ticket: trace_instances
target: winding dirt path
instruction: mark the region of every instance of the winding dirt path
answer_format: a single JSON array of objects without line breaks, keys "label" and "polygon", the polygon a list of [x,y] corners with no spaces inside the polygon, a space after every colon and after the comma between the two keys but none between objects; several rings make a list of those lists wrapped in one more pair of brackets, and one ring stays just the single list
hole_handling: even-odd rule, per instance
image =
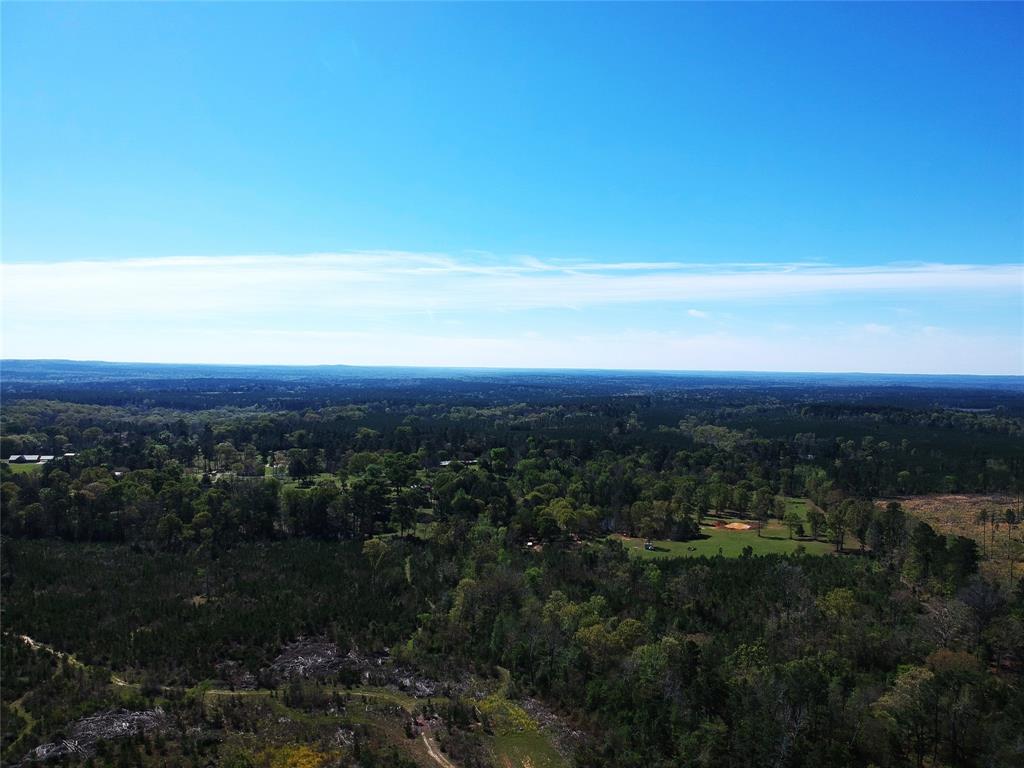
[{"label": "winding dirt path", "polygon": [[438,746],[436,749],[432,738],[428,738],[427,734],[424,731],[421,735],[429,755],[437,764],[443,768],[457,768],[457,766],[445,757]]},{"label": "winding dirt path", "polygon": [[[332,692],[380,700],[399,707],[411,715],[410,707],[401,701],[401,697],[385,691],[352,689],[340,686],[334,687],[328,686],[324,690]],[[441,768],[458,768],[460,767],[445,756],[436,740],[432,735],[428,735],[429,731],[425,730],[420,734],[429,758]],[[211,689],[204,693],[210,696],[223,696],[228,697],[270,695],[270,690],[245,690]]]},{"label": "winding dirt path", "polygon": [[[15,635],[18,640],[26,644],[34,651],[47,653],[66,661],[73,666],[80,668],[87,667],[72,654],[58,650],[27,635]],[[439,745],[434,738],[425,731],[420,734],[428,755],[441,768],[460,768],[442,753]],[[409,707],[400,698],[383,691],[359,691],[338,687],[335,691],[384,700],[397,705],[409,713]],[[270,691],[260,690],[236,690],[212,689],[207,691],[206,695],[223,696],[268,695]],[[20,699],[10,704],[27,720],[26,732],[36,722],[28,712],[23,710]],[[111,672],[110,683],[116,686],[134,686]]]},{"label": "winding dirt path", "polygon": [[[29,636],[22,634],[15,637],[27,645],[33,650],[37,652],[45,652],[57,658],[67,661],[71,666],[82,669],[86,669],[87,665],[80,661],[72,654],[58,650],[46,644],[35,640]],[[115,674],[111,673],[110,681],[112,685],[123,687],[132,686],[132,684]]]}]

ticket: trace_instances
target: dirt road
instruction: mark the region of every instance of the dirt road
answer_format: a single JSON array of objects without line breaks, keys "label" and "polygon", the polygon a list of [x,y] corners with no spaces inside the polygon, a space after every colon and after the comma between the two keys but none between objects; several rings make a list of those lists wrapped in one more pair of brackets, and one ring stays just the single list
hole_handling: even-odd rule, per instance
[{"label": "dirt road", "polygon": [[458,768],[440,752],[440,748],[435,745],[432,738],[428,738],[427,734],[423,733],[421,736],[430,757],[442,768]]}]

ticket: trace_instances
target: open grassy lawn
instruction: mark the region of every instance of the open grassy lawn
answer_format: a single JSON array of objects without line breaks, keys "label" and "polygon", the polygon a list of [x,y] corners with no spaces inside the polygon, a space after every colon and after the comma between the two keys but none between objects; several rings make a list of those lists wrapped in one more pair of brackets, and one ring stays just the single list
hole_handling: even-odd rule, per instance
[{"label": "open grassy lawn", "polygon": [[8,465],[13,472],[17,474],[26,474],[42,470],[43,464],[39,463],[28,464],[10,463]]},{"label": "open grassy lawn", "polygon": [[511,679],[508,670],[498,667],[501,681],[497,689],[489,696],[478,702],[478,706],[491,720],[495,735],[490,740],[490,747],[496,759],[496,764],[502,768],[564,768],[566,762],[553,745],[549,736],[542,731],[537,723],[518,703],[510,701],[507,697]]},{"label": "open grassy lawn", "polygon": [[497,764],[503,768],[562,768],[567,764],[560,754],[555,750],[547,736],[537,730],[528,732],[500,734],[493,737],[492,749],[497,759]]},{"label": "open grassy lawn", "polygon": [[804,521],[806,524],[807,518],[807,513],[809,506],[811,503],[808,499],[800,497],[783,497],[785,501],[787,513],[793,510],[796,510]]},{"label": "open grassy lawn", "polygon": [[[644,539],[626,537],[616,534],[612,536],[623,543],[633,555],[646,558],[669,557],[693,557],[722,555],[726,557],[739,557],[746,546],[750,546],[755,554],[786,554],[795,552],[801,544],[808,554],[825,554],[834,550],[831,544],[821,541],[789,539],[788,529],[775,520],[768,524],[759,538],[755,528],[737,531],[705,525],[701,527],[701,532],[706,538],[685,542],[662,540],[653,541],[656,551],[644,550]],[[750,522],[738,520],[734,522]]]},{"label": "open grassy lawn", "polygon": [[323,472],[308,477],[301,480],[290,478],[282,481],[282,489],[292,489],[307,490],[322,482],[326,481],[335,483],[336,485],[340,485],[339,477],[331,473]]}]

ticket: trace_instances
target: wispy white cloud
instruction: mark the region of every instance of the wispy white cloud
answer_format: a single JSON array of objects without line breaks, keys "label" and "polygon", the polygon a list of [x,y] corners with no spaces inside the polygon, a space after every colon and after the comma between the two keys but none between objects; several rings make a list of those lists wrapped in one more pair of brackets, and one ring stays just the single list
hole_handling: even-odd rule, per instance
[{"label": "wispy white cloud", "polygon": [[741,264],[714,266],[632,261],[608,264],[545,262],[527,257],[504,262],[491,258],[456,258],[448,255],[395,252],[362,252],[287,256],[211,256],[45,263],[3,264],[4,302],[8,313],[35,312],[40,306],[66,317],[86,313],[133,315],[139,313],[265,313],[269,310],[306,312],[314,309],[345,311],[372,310],[390,311],[499,310],[588,307],[613,304],[733,300],[762,301],[798,296],[912,294],[943,292],[1004,293],[1021,290],[1024,270],[1020,264],[987,265],[913,264],[843,267],[814,264]]},{"label": "wispy white cloud", "polygon": [[[2,264],[3,356],[182,362],[323,363],[490,366],[617,367],[664,369],[829,370],[1022,373],[1024,361],[1020,328],[958,333],[919,321],[912,327],[844,317],[828,308],[833,298],[852,297],[869,305],[887,296],[973,298],[983,303],[1020,304],[1024,267],[1016,265],[905,264],[847,267],[818,264],[702,264],[632,260],[608,264],[544,261],[529,257],[502,259],[482,254],[460,257],[434,253],[356,252],[301,255],[204,256],[40,264]],[[680,313],[699,319],[729,320],[718,332],[687,332]],[[771,305],[789,311],[799,305],[802,320],[772,317]],[[671,312],[647,314],[633,310],[676,303]],[[581,313],[552,313],[577,308]]]}]

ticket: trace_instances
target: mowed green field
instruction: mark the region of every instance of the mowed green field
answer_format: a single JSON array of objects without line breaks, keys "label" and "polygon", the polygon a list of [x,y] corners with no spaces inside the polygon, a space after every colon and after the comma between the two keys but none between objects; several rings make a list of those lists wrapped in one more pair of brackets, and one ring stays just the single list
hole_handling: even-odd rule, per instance
[{"label": "mowed green field", "polygon": [[[652,552],[644,549],[645,539],[627,537],[615,534],[611,537],[622,542],[633,555],[646,558],[673,557],[710,557],[721,554],[726,557],[739,557],[745,547],[750,546],[754,554],[791,554],[801,545],[808,554],[827,554],[835,548],[828,542],[794,538],[790,540],[788,528],[779,521],[773,519],[766,525],[759,538],[754,521],[732,518],[706,518],[700,532],[707,538],[684,542],[667,540],[652,541],[656,549]],[[797,509],[806,523],[807,499],[786,497],[787,511]],[[734,522],[746,523],[752,526],[749,530],[736,530],[714,527],[713,522],[727,523]]]},{"label": "mowed green field", "polygon": [[26,474],[42,470],[43,464],[39,463],[28,464],[8,463],[8,465],[12,471],[17,474]]},{"label": "mowed green field", "polygon": [[509,733],[495,735],[492,740],[492,748],[500,766],[511,768],[564,768],[566,761],[552,745],[548,737],[537,731],[529,731],[521,733]]},{"label": "mowed green field", "polygon": [[808,506],[811,502],[807,499],[798,497],[783,497],[786,504],[786,511],[787,513],[795,509],[800,515],[806,525],[807,519],[807,514]]},{"label": "mowed green field", "polygon": [[[308,490],[323,482],[331,482],[336,485],[340,485],[339,477],[331,473],[324,472],[311,475],[305,479],[305,484],[298,479],[290,477],[281,481],[282,485],[282,489],[289,489]],[[268,471],[266,476],[272,476]]]}]

